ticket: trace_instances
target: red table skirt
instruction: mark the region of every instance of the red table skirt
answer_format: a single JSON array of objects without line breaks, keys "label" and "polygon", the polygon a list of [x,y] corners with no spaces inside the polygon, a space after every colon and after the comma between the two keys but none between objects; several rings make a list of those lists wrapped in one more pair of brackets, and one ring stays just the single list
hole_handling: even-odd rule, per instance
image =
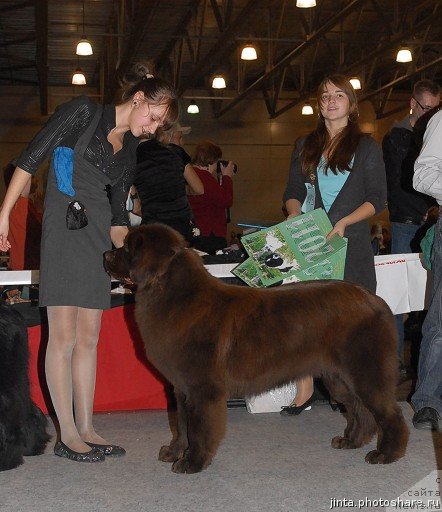
[{"label": "red table skirt", "polygon": [[[98,348],[98,355],[97,376],[94,406],[94,411],[116,411],[146,409],[167,409],[167,404],[165,389],[167,384],[148,362],[145,356],[143,346],[134,317],[134,304],[104,310]],[[47,340],[47,326],[37,326],[28,329],[30,352],[30,369],[31,395],[36,404],[46,413],[52,408],[46,384],[44,369],[44,359]]]}]

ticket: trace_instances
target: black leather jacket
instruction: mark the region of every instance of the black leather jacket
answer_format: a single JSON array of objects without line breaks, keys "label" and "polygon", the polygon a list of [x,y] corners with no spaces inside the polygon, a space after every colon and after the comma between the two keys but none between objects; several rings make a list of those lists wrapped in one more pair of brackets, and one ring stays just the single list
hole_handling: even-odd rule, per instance
[{"label": "black leather jacket", "polygon": [[383,155],[386,170],[387,184],[388,207],[390,215],[390,221],[394,222],[415,224],[418,225],[422,224],[425,215],[428,209],[433,203],[431,198],[414,190],[412,184],[415,160],[419,154],[420,149],[416,143],[413,132],[405,127],[403,123],[394,126],[384,138],[382,143]]}]

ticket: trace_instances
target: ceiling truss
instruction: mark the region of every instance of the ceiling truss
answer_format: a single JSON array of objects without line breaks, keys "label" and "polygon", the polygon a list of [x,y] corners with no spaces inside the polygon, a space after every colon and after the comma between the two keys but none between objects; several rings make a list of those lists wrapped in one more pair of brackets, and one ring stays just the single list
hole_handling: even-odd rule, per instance
[{"label": "ceiling truss", "polygon": [[[36,84],[39,88],[42,114],[48,114],[51,85],[68,85],[73,66],[80,65],[85,69],[89,84],[96,86],[98,96],[106,103],[115,100],[121,78],[136,60],[151,60],[160,74],[174,83],[181,97],[189,98],[202,91],[211,103],[214,117],[222,117],[244,101],[262,98],[270,118],[275,118],[315,97],[316,88],[325,75],[335,72],[359,76],[363,84],[360,101],[372,101],[379,119],[392,114],[391,99],[394,91],[409,90],[413,82],[424,76],[442,81],[440,53],[442,34],[441,0],[423,0],[417,4],[412,0],[319,0],[315,9],[297,9],[292,0],[122,0],[84,0],[86,27],[82,26],[82,0],[37,0],[33,1],[3,0],[0,10],[0,84]],[[74,56],[72,49],[84,30],[94,43],[94,57],[81,60]],[[413,49],[414,61],[408,65],[398,65],[394,60],[394,52],[404,43]],[[244,62],[239,59],[240,47],[253,42],[258,48],[258,61]],[[228,76],[228,88],[218,93],[211,88],[211,78],[220,72]]]}]

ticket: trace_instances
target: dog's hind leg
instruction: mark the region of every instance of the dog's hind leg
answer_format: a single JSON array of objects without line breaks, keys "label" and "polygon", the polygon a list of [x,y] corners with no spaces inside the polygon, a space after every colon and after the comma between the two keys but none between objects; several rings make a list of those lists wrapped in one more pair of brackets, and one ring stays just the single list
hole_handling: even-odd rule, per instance
[{"label": "dog's hind leg", "polygon": [[344,405],[346,409],[347,425],[342,436],[335,436],[331,442],[332,447],[338,449],[351,449],[358,448],[368,443],[372,438],[376,432],[376,425],[373,416],[367,409],[342,378],[336,375],[332,376],[325,376],[322,378],[332,397]]},{"label": "dog's hind leg", "polygon": [[188,446],[187,429],[187,415],[185,402],[186,398],[183,393],[175,388],[174,393],[176,398],[177,408],[177,412],[176,419],[177,417],[176,432],[170,444],[162,447],[159,453],[158,459],[164,462],[174,462],[182,457]]},{"label": "dog's hind leg", "polygon": [[227,398],[225,392],[213,386],[207,384],[204,386],[200,386],[187,395],[186,408],[188,420],[187,429],[188,439],[189,445],[183,456],[173,464],[172,471],[176,473],[194,473],[199,472],[207,467],[211,462],[224,435],[225,431],[227,413],[226,402]]},{"label": "dog's hind leg", "polygon": [[387,392],[377,389],[373,389],[364,396],[361,397],[368,409],[372,412],[378,427],[379,432],[378,436],[377,449],[369,452],[365,458],[366,462],[373,464],[384,464],[394,462],[405,455],[409,434],[401,409],[397,403],[394,392]]}]

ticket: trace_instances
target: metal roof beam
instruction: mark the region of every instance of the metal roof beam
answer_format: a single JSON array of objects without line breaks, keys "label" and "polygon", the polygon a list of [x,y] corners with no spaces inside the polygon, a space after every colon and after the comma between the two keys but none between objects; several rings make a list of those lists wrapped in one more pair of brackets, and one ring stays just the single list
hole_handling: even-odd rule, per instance
[{"label": "metal roof beam", "polygon": [[229,55],[232,50],[232,45],[236,45],[235,37],[238,33],[239,28],[249,22],[249,18],[252,14],[254,10],[258,9],[262,4],[266,3],[266,0],[249,0],[245,6],[241,10],[236,17],[234,21],[227,26],[219,39],[201,60],[197,63],[192,71],[192,75],[182,86],[179,91],[180,96],[188,89],[193,88],[196,79],[207,74],[213,67],[218,64],[225,55]]},{"label": "metal roof beam", "polygon": [[124,76],[130,69],[133,63],[133,56],[137,54],[139,47],[150,24],[154,13],[161,4],[161,0],[152,0],[148,2],[142,1],[137,2],[130,23],[133,23],[133,27],[130,31],[130,37],[125,43],[119,66],[116,71],[109,70],[110,74],[108,78],[109,82],[105,97],[105,102],[112,102],[118,88],[118,77]]},{"label": "metal roof beam", "polygon": [[219,116],[222,115],[246,97],[253,91],[258,88],[262,88],[263,84],[280,69],[288,64],[296,57],[303,53],[313,44],[319,39],[323,37],[329,30],[338,24],[357,9],[359,9],[366,0],[353,0],[337,14],[331,18],[310,35],[308,39],[289,52],[277,63],[269,71],[265,73],[252,84],[242,93],[238,96],[219,112]]},{"label": "metal roof beam", "polygon": [[[378,48],[359,60],[344,68],[339,70],[339,72],[345,75],[359,69],[364,65],[371,62],[390,49],[395,46],[408,36],[417,32],[421,29],[427,27],[433,20],[439,6],[439,2],[437,0],[433,0],[433,2],[425,2],[433,4],[433,11],[430,15],[406,30],[398,34],[391,40],[381,42]],[[292,101],[279,110],[275,112],[274,117],[277,117],[295,106],[306,99],[307,95],[303,94],[299,98]],[[221,116],[229,107],[233,103],[238,99],[238,97],[224,109],[220,111]]]}]

